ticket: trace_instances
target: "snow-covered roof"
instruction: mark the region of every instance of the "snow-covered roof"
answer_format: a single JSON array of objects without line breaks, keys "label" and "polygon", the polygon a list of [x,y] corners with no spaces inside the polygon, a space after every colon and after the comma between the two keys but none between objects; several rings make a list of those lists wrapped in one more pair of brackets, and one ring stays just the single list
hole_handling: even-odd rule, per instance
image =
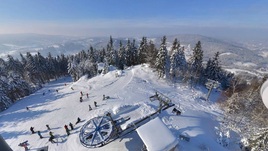
[{"label": "snow-covered roof", "polygon": [[153,119],[147,123],[143,125],[136,130],[142,140],[146,146],[148,151],[168,151],[175,147],[177,144],[178,143],[177,140],[171,132],[161,120],[160,120],[158,116],[157,118]]}]

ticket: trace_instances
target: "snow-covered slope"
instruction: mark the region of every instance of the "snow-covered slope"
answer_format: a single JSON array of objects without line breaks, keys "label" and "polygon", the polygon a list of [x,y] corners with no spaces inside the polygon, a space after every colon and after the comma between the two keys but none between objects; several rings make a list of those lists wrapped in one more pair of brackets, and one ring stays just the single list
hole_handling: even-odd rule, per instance
[{"label": "snow-covered slope", "polygon": [[[199,98],[206,96],[207,90],[203,88],[193,89],[184,84],[169,84],[165,81],[158,78],[153,70],[145,65],[139,65],[127,69],[123,71],[111,71],[104,75],[99,75],[91,79],[83,77],[76,82],[72,82],[71,78],[67,77],[54,81],[44,86],[44,88],[33,94],[19,101],[11,107],[0,114],[0,133],[14,151],[24,150],[18,144],[28,139],[31,149],[48,145],[50,151],[86,151],[90,150],[105,151],[119,151],[128,150],[133,151],[140,150],[143,144],[136,131],[135,131],[100,148],[89,149],[81,145],[79,138],[79,131],[83,124],[94,117],[101,116],[107,112],[111,113],[114,119],[127,116],[132,118],[121,127],[124,128],[133,121],[136,121],[156,111],[159,103],[150,101],[149,97],[155,94],[155,91],[159,91],[169,97],[178,109],[182,111],[182,115],[176,115],[171,112],[173,107],[166,110],[158,115],[160,118],[171,131],[174,136],[178,139],[179,143],[178,149],[181,151],[200,150],[211,150],[215,151],[228,150],[235,150],[234,146],[230,146],[226,148],[222,147],[217,141],[217,130],[219,126],[219,117],[221,117],[221,111],[215,102],[219,94],[215,92],[211,95],[209,103]],[[49,132],[46,127],[46,123],[50,125],[52,131],[55,135],[60,136],[59,143],[52,144],[48,142]],[[75,129],[71,131],[71,135],[67,136],[63,125],[68,125],[71,121],[74,125],[78,116],[83,121],[75,125]],[[44,138],[41,140],[37,134],[31,134],[30,129],[32,125],[35,131],[40,131]],[[189,135],[191,141],[179,140],[179,134]],[[89,98],[83,95],[83,102],[79,101],[81,90],[83,94],[89,93]],[[103,101],[103,94],[111,98]],[[98,103],[98,107],[94,107],[94,101]],[[88,105],[94,109],[90,111]],[[114,76],[116,72],[120,77]],[[25,110],[27,105],[30,110]]]}]

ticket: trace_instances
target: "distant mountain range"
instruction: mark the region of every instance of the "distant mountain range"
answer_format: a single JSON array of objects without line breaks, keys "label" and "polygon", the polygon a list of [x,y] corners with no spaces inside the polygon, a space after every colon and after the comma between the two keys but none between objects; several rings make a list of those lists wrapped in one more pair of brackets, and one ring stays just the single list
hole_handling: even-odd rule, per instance
[{"label": "distant mountain range", "polygon": [[[216,38],[208,37],[200,35],[180,34],[176,35],[167,35],[167,46],[169,49],[176,37],[185,48],[187,55],[191,55],[192,50],[197,42],[201,41],[202,46],[204,53],[204,61],[208,60],[208,58],[212,58],[217,51],[221,52],[220,53],[221,64],[227,68],[235,68],[251,70],[255,69],[256,70],[268,71],[268,43],[255,41],[243,41],[237,42],[225,40],[221,40]],[[63,54],[67,55],[76,53],[82,50],[88,50],[90,46],[92,46],[97,49],[106,48],[107,44],[109,40],[109,37],[82,37],[60,36],[50,35],[28,34],[10,34],[6,35],[0,35],[0,57],[4,59],[7,54],[9,54],[15,57],[19,57],[19,53],[25,54],[27,52],[35,53],[39,52],[46,56],[50,52],[53,56]],[[159,47],[161,42],[162,37],[148,37],[148,40],[153,40],[157,48]],[[118,48],[120,39],[125,45],[128,38],[124,37],[122,38],[114,38],[114,46]],[[142,37],[131,37],[130,39],[136,39],[137,47]]]}]

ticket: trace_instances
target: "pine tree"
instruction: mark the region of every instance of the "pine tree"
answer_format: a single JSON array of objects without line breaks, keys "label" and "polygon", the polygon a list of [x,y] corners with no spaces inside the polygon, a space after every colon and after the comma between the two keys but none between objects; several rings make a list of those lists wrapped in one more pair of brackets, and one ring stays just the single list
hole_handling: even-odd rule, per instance
[{"label": "pine tree", "polygon": [[10,73],[11,71],[14,72],[22,77],[23,77],[23,67],[20,61],[16,59],[16,60],[10,55],[8,55],[7,58],[8,58],[7,61],[7,69]]},{"label": "pine tree", "polygon": [[138,52],[135,42],[134,38],[131,46],[132,52],[131,61],[132,63],[130,64],[135,65],[139,64],[138,57]]},{"label": "pine tree", "polygon": [[90,61],[93,62],[97,62],[97,58],[95,54],[95,52],[92,46],[90,46],[90,51],[88,52],[89,58]]},{"label": "pine tree", "polygon": [[219,52],[216,52],[214,57],[213,59],[209,59],[209,62],[208,60],[207,65],[205,69],[205,76],[209,79],[215,80],[219,80],[220,78],[221,70],[222,70],[219,64]]},{"label": "pine tree", "polygon": [[147,59],[146,63],[147,61],[149,63],[151,67],[155,68],[155,61],[157,56],[158,50],[156,48],[154,43],[152,43],[154,42],[150,40],[148,44],[148,48]]},{"label": "pine tree", "polygon": [[172,46],[171,51],[172,53],[170,59],[170,72],[171,78],[176,78],[180,76],[182,78],[184,75],[186,71],[187,65],[187,63],[184,52],[184,47],[180,47],[180,43],[175,39]]},{"label": "pine tree", "polygon": [[178,45],[177,38],[175,38],[175,39],[172,46],[171,51],[172,53],[170,57],[170,69],[169,74],[170,72],[170,76],[173,80],[176,76],[176,72],[177,64],[176,60],[178,59],[176,59],[178,51],[177,52],[178,48],[177,49]]},{"label": "pine tree", "polygon": [[10,98],[7,97],[6,94],[5,90],[3,90],[2,84],[0,79],[0,87],[1,85],[0,90],[0,111],[7,109],[12,103],[12,100],[11,102]]},{"label": "pine tree", "polygon": [[50,72],[47,72],[46,59],[38,52],[34,57],[35,66],[36,66],[38,72],[39,80],[42,84],[43,84],[48,81],[49,81],[49,78],[50,80],[48,73]]},{"label": "pine tree", "polygon": [[182,76],[184,76],[185,72],[186,74],[187,66],[187,62],[185,57],[184,48],[185,47],[179,47],[178,52],[178,58],[177,62],[178,60],[178,65],[181,77]]},{"label": "pine tree", "polygon": [[0,59],[0,76],[8,77],[7,76],[7,68],[8,68],[6,63],[1,57]]},{"label": "pine tree", "polygon": [[23,56],[24,55],[20,53],[21,61],[22,66],[25,67],[27,62],[26,58]]},{"label": "pine tree", "polygon": [[194,49],[193,50],[193,55],[190,59],[190,66],[191,82],[197,82],[197,79],[203,78],[201,76],[201,74],[203,71],[203,64],[202,66],[203,58],[203,51],[201,46],[201,42],[199,41],[198,41]]},{"label": "pine tree", "polygon": [[104,62],[104,60],[106,56],[105,48],[104,48],[100,51],[99,52],[99,56],[98,54],[99,60],[99,62]]},{"label": "pine tree", "polygon": [[21,98],[30,94],[32,92],[31,88],[32,89],[30,85],[18,75],[16,74],[10,74],[8,80],[8,90],[6,94],[7,97],[14,102],[19,98]]},{"label": "pine tree", "polygon": [[110,40],[107,46],[107,55],[106,55],[108,63],[110,64],[108,65],[114,65],[116,66],[118,62],[117,58],[118,59],[117,53],[114,48],[112,35],[111,37],[110,35]]},{"label": "pine tree", "polygon": [[118,63],[118,68],[122,70],[124,69],[124,65],[126,65],[126,55],[125,48],[120,40],[120,43],[118,55],[119,60]]},{"label": "pine tree", "polygon": [[198,42],[193,50],[193,55],[190,60],[192,72],[193,70],[197,76],[199,74],[201,73],[203,58],[203,53],[201,45],[201,43],[199,40]]},{"label": "pine tree", "polygon": [[[78,55],[79,60],[84,60],[88,58],[88,57],[87,53],[83,50],[79,52]],[[93,49],[93,48],[92,47],[92,49]]]},{"label": "pine tree", "polygon": [[175,38],[175,39],[172,46],[171,51],[172,53],[170,59],[170,69],[169,73],[171,78],[174,79],[176,76],[177,78],[178,72],[178,50],[179,44],[177,40],[177,38]]},{"label": "pine tree", "polygon": [[132,52],[130,40],[128,39],[125,50],[126,54],[125,52],[126,56],[126,64],[127,66],[131,66],[132,64],[132,59],[131,61],[132,57]]},{"label": "pine tree", "polygon": [[146,63],[147,61],[148,47],[147,42],[147,38],[145,37],[143,37],[141,43],[140,41],[140,45],[138,51],[138,62],[139,64]]},{"label": "pine tree", "polygon": [[26,73],[28,81],[32,82],[34,84],[39,85],[40,83],[39,75],[38,71],[39,72],[37,67],[36,64],[36,63],[33,56],[28,52],[26,54],[26,65],[25,70],[26,68]]},{"label": "pine tree", "polygon": [[64,56],[66,55],[62,54],[61,55],[58,59],[57,61],[59,65],[59,67],[58,71],[61,76],[69,74],[68,73],[68,68],[67,70],[68,64],[68,57],[66,57]]},{"label": "pine tree", "polygon": [[57,72],[55,66],[55,61],[50,52],[49,51],[48,56],[46,59],[47,72],[49,73],[49,78],[51,79],[57,77],[56,74]]},{"label": "pine tree", "polygon": [[7,108],[12,104],[11,100],[7,97],[8,89],[8,79],[7,66],[5,61],[1,58],[0,59],[0,110],[3,110]]},{"label": "pine tree", "polygon": [[79,77],[77,70],[79,69],[77,69],[78,63],[75,59],[75,57],[73,56],[71,56],[68,61],[68,73],[73,77],[71,78],[75,81],[77,81]]},{"label": "pine tree", "polygon": [[159,52],[158,52],[156,60],[156,68],[158,72],[159,77],[163,77],[166,76],[167,72],[168,73],[170,63],[169,65],[169,63],[168,54],[167,56],[166,41],[166,37],[164,36],[162,40],[162,41]]}]

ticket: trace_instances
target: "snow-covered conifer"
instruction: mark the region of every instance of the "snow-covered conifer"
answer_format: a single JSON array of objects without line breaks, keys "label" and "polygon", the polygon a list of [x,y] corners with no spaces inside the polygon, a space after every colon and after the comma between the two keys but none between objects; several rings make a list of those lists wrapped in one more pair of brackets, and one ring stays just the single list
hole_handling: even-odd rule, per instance
[{"label": "snow-covered conifer", "polygon": [[150,65],[150,66],[154,68],[155,66],[155,62],[158,51],[155,46],[155,45],[151,39],[148,44],[148,50],[146,63],[147,61]]},{"label": "snow-covered conifer", "polygon": [[124,65],[126,65],[126,53],[125,48],[122,43],[122,41],[120,41],[119,49],[118,54],[118,65],[119,69],[124,69]]},{"label": "snow-covered conifer", "polygon": [[219,64],[219,52],[217,52],[214,57],[213,59],[209,59],[209,62],[208,60],[207,65],[204,71],[205,76],[209,79],[215,80],[219,80],[220,79],[221,69],[220,65]]},{"label": "snow-covered conifer", "polygon": [[189,63],[190,67],[190,75],[187,76],[190,76],[191,81],[190,81],[192,84],[198,82],[198,79],[202,79],[201,75],[203,71],[203,51],[201,46],[201,42],[199,40],[193,50],[193,54],[191,58],[190,59]]},{"label": "snow-covered conifer", "polygon": [[134,38],[131,46],[132,52],[131,61],[132,63],[130,64],[135,65],[139,64],[138,57],[138,50],[135,43],[135,39]]},{"label": "snow-covered conifer", "polygon": [[107,53],[106,58],[109,64],[110,65],[114,65],[116,66],[118,62],[118,56],[116,50],[114,48],[114,44],[112,36],[110,36],[110,38],[109,42],[107,46]]},{"label": "snow-covered conifer", "polygon": [[[12,103],[12,100],[11,102],[10,98],[7,97],[5,92],[2,87],[1,87],[0,87],[0,107],[0,111],[4,110],[9,107]],[[1,86],[2,86],[1,83],[0,81],[0,85]]]},{"label": "snow-covered conifer", "polygon": [[26,55],[26,62],[27,60],[25,68],[26,70],[27,81],[29,81],[34,84],[37,84],[38,85],[40,81],[38,80],[40,80],[38,68],[33,56],[32,56],[30,52],[27,52]]},{"label": "snow-covered conifer", "polygon": [[55,61],[53,57],[49,51],[47,58],[46,59],[47,72],[48,72],[51,79],[55,77],[55,75],[57,72],[56,68],[55,67]]},{"label": "snow-covered conifer", "polygon": [[90,49],[88,53],[89,57],[89,60],[92,62],[97,62],[97,58],[94,50],[92,46],[90,46]]},{"label": "snow-covered conifer", "polygon": [[139,64],[142,63],[146,63],[147,59],[148,47],[147,42],[147,38],[145,37],[143,37],[140,43],[138,50],[138,58]]},{"label": "snow-covered conifer", "polygon": [[157,55],[156,62],[156,68],[158,72],[159,76],[159,77],[163,77],[166,76],[167,72],[168,74],[169,66],[169,61],[167,52],[166,43],[166,38],[165,35],[162,39],[162,41],[159,51]]},{"label": "snow-covered conifer", "polygon": [[184,74],[187,66],[187,63],[184,52],[184,47],[180,47],[180,43],[175,39],[172,46],[171,51],[172,53],[170,59],[171,64],[170,67],[170,74],[172,77],[176,77],[181,76],[181,78]]},{"label": "snow-covered conifer", "polygon": [[7,61],[7,69],[9,72],[12,71],[16,73],[22,77],[23,75],[23,67],[20,61],[16,59],[15,59],[10,55],[8,55],[7,58],[8,58]]},{"label": "snow-covered conifer", "polygon": [[124,61],[126,61],[126,65],[129,66],[131,66],[132,65],[131,60],[132,52],[130,40],[128,39],[125,49],[125,53],[126,57],[125,55],[126,60]]},{"label": "snow-covered conifer", "polygon": [[68,73],[73,77],[71,78],[75,81],[78,80],[79,76],[78,77],[78,72],[77,65],[78,67],[78,62],[76,61],[74,56],[71,56],[68,61]]}]

